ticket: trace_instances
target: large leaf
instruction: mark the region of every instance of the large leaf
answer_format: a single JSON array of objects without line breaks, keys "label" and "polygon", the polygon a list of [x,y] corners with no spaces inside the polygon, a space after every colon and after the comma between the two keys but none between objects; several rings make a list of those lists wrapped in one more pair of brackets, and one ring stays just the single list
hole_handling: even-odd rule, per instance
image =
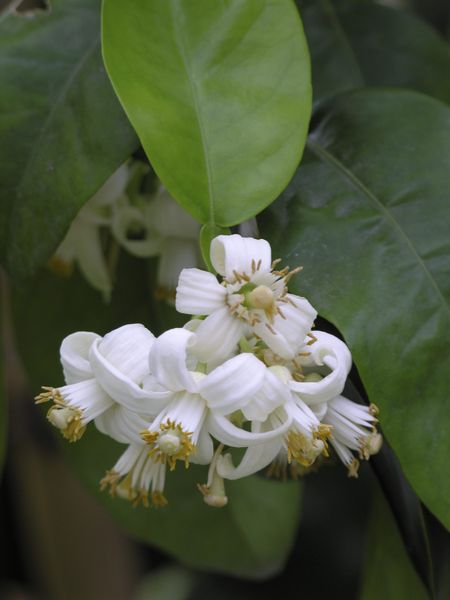
[{"label": "large leaf", "polygon": [[398,600],[402,598],[410,598],[416,600],[427,600],[429,596],[408,558],[395,522],[387,504],[379,491],[375,499],[370,522],[361,592],[359,598],[363,600]]},{"label": "large leaf", "polygon": [[78,210],[135,148],[137,140],[116,98],[103,68],[100,49],[100,2],[96,0],[53,0],[50,13],[37,13],[32,19],[11,15],[0,23],[0,226],[1,254],[6,259],[9,270],[20,276],[27,276],[46,260],[61,240]]},{"label": "large leaf", "polygon": [[311,52],[314,95],[315,99],[364,85],[375,86],[409,87],[428,94],[446,102],[450,102],[450,47],[440,35],[423,21],[407,12],[358,0],[298,0]]},{"label": "large leaf", "polygon": [[[196,484],[205,482],[208,468],[192,467],[187,471],[182,467],[168,474],[167,494],[170,504],[162,510],[133,509],[129,503],[119,499],[112,500],[106,492],[99,494],[99,482],[106,470],[111,468],[125,448],[91,429],[79,443],[71,445],[64,442],[71,461],[84,481],[122,527],[133,536],[162,548],[186,563],[199,568],[257,577],[267,576],[282,566],[292,545],[299,516],[300,492],[297,483],[284,484],[256,477],[231,483],[227,488],[230,503],[224,510],[214,509],[205,505]],[[35,394],[42,384],[58,385],[63,381],[58,351],[62,337],[76,330],[96,331],[102,334],[126,322],[142,322],[156,332],[161,329],[157,303],[153,301],[147,288],[149,278],[142,263],[129,259],[122,261],[110,305],[105,306],[99,294],[92,290],[78,276],[70,281],[60,280],[50,273],[41,273],[28,290],[16,293],[14,300],[16,329],[20,352],[27,368],[31,385]],[[30,397],[30,410],[39,410],[33,407]]]},{"label": "large leaf", "polygon": [[206,2],[202,0],[129,0],[105,0],[103,12],[103,49],[106,66],[118,95],[158,175],[175,198],[201,222],[228,227],[256,214],[276,198],[289,181],[301,157],[310,116],[311,98],[309,57],[301,23],[292,0],[228,0],[224,2]]},{"label": "large leaf", "polygon": [[306,269],[293,285],[294,290],[309,297],[320,313],[337,326],[349,344],[370,400],[380,406],[382,428],[399,458],[405,474],[420,497],[445,525],[450,528],[450,480],[447,475],[450,450],[448,396],[450,373],[446,359],[450,342],[449,201],[450,109],[434,100],[409,91],[355,91],[339,96],[316,114],[307,152],[296,176],[286,192],[266,213],[261,233],[274,243],[274,252],[292,263],[302,263]]}]

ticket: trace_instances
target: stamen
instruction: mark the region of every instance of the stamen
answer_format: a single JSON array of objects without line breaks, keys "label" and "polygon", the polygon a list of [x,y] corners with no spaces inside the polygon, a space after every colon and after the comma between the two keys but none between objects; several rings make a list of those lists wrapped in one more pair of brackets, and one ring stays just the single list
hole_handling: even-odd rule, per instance
[{"label": "stamen", "polygon": [[151,493],[152,506],[156,508],[161,508],[167,505],[169,503],[168,502],[164,494],[160,491],[155,491]]},{"label": "stamen", "polygon": [[82,423],[82,414],[80,410],[63,405],[56,404],[50,408],[47,414],[47,418],[53,426],[59,429],[64,437],[70,442],[76,442],[81,438],[86,430],[86,426]]},{"label": "stamen", "polygon": [[347,473],[348,477],[353,478],[358,478],[359,462],[355,457],[348,465],[347,467],[348,471]]},{"label": "stamen", "polygon": [[181,424],[169,419],[164,423],[160,423],[159,431],[152,431],[146,430],[141,433],[141,437],[150,447],[149,455],[155,460],[168,465],[171,471],[175,469],[177,460],[183,460],[187,469],[189,466],[189,456],[195,452],[195,446],[191,440],[192,432],[184,431]]},{"label": "stamen", "polygon": [[317,340],[317,339],[311,332],[307,334],[308,335],[306,336],[310,338],[310,341],[305,345],[309,345],[308,346],[313,344],[318,341]]}]

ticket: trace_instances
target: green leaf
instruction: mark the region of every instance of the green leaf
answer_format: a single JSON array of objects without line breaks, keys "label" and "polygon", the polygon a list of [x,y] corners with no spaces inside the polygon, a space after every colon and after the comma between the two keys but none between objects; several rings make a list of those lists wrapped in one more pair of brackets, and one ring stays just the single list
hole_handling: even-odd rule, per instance
[{"label": "green leaf", "polygon": [[284,189],[298,164],[303,150],[311,109],[311,94],[309,57],[301,23],[292,0],[229,0],[225,2],[206,2],[202,0],[133,0],[125,3],[120,0],[105,0],[103,7],[103,51],[108,74],[158,176],[181,205],[201,222],[229,226],[239,223],[261,211]]},{"label": "green leaf", "polygon": [[[214,509],[205,505],[196,484],[206,482],[207,468],[192,466],[187,470],[179,467],[167,476],[168,507],[159,510],[135,508],[120,498],[112,500],[106,492],[99,493],[99,482],[106,470],[111,468],[126,448],[97,433],[92,424],[80,442],[70,445],[62,440],[70,460],[83,480],[118,523],[132,536],[162,548],[185,563],[198,568],[254,577],[267,576],[282,567],[293,542],[299,518],[300,502],[300,488],[296,483],[285,484],[256,477],[227,484],[229,504],[225,509]],[[162,328],[157,318],[158,307],[147,288],[150,278],[142,262],[122,255],[111,304],[105,306],[99,294],[94,291],[78,276],[69,281],[59,279],[50,272],[42,272],[28,289],[16,292],[14,297],[15,323],[19,348],[35,396],[41,385],[61,385],[62,372],[59,360],[59,346],[64,336],[76,330],[95,331],[102,334],[127,322],[142,322],[156,333]],[[33,406],[30,397],[30,410],[43,410]]]},{"label": "green leaf", "polygon": [[10,15],[0,25],[0,178],[2,182],[0,197],[0,251],[10,271],[20,277],[26,277],[47,260],[65,234],[71,221],[81,207],[137,146],[137,140],[115,96],[104,70],[100,49],[100,2],[93,0],[53,0],[51,12],[36,14],[32,19]]},{"label": "green leaf", "polygon": [[410,562],[395,522],[387,504],[381,493],[379,491],[375,498],[370,521],[361,593],[358,597],[362,600],[398,600],[402,598],[410,598],[416,600],[427,600],[429,597],[421,581]]},{"label": "green leaf", "polygon": [[267,212],[263,221],[262,234],[273,242],[275,256],[282,255],[290,264],[301,263],[306,268],[292,287],[296,292],[307,296],[322,315],[338,327],[349,345],[370,400],[380,406],[382,428],[399,459],[406,476],[419,496],[446,526],[450,528],[450,480],[447,476],[450,451],[450,415],[447,405],[450,374],[446,360],[450,343],[449,204],[450,109],[435,100],[412,92],[371,90],[343,94],[327,104],[316,114],[307,152],[296,176],[286,192]]},{"label": "green leaf", "polygon": [[341,91],[364,86],[408,87],[435,97],[446,102],[450,102],[450,47],[435,30],[420,19],[404,11],[359,0],[338,1],[324,0],[298,0],[311,52],[314,96],[315,100]]}]

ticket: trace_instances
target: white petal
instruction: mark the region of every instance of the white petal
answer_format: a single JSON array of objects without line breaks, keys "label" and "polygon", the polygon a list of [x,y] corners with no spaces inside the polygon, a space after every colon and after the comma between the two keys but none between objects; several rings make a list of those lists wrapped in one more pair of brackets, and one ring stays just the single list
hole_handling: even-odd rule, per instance
[{"label": "white petal", "polygon": [[149,204],[147,210],[147,217],[153,228],[163,237],[173,237],[193,240],[197,242],[200,227],[199,223],[188,214],[175,200],[162,185],[155,196]]},{"label": "white petal", "polygon": [[234,480],[248,476],[256,473],[271,463],[275,458],[281,449],[282,445],[282,438],[280,437],[266,443],[251,447],[247,449],[241,461],[237,467],[234,466],[231,455],[227,454],[218,458],[217,465],[217,471],[220,476],[226,479]]},{"label": "white petal", "polygon": [[210,315],[200,324],[196,330],[197,337],[192,348],[193,351],[201,362],[208,362],[220,360],[226,360],[236,350],[237,344],[244,331],[244,324],[238,319],[230,315],[227,306],[215,311]]},{"label": "white petal", "polygon": [[134,382],[140,384],[149,371],[148,366],[148,354],[154,342],[155,338],[152,333],[141,324],[130,324],[116,329],[104,336],[104,337],[98,345],[98,350],[107,361],[118,370]]},{"label": "white petal", "polygon": [[276,438],[282,438],[292,423],[292,418],[285,413],[284,419],[279,426],[271,430],[260,433],[249,432],[234,425],[225,417],[211,412],[209,415],[207,426],[212,435],[220,442],[233,447],[247,447],[260,444],[265,443]]},{"label": "white petal", "polygon": [[149,363],[150,371],[160,384],[164,388],[173,392],[184,390],[192,392],[196,391],[196,385],[192,376],[187,367],[187,350],[193,345],[196,335],[184,328],[175,328],[165,332],[155,340],[151,351],[149,355]]},{"label": "white petal", "polygon": [[[127,203],[117,208],[114,212],[114,216],[112,222],[112,231],[114,236],[121,246],[122,246],[131,254],[143,258],[158,255],[161,249],[162,240],[148,228],[144,213],[138,208]],[[130,238],[130,233],[134,230],[138,230],[142,235],[142,239],[134,239]]]},{"label": "white petal", "polygon": [[92,370],[88,360],[90,347],[95,340],[101,338],[97,334],[90,332],[76,332],[64,338],[60,348],[60,357],[63,368],[65,380],[67,384],[75,383],[87,379],[92,378]]},{"label": "white petal", "polygon": [[83,381],[62,387],[58,390],[67,405],[71,407],[82,411],[82,419],[84,425],[101,414],[113,405],[113,400],[101,387],[95,379],[82,380]]},{"label": "white petal", "polygon": [[266,240],[259,240],[252,238],[244,238],[237,234],[227,236],[223,235],[217,237],[212,240],[210,254],[212,264],[217,272],[230,281],[234,281],[235,277],[234,272],[241,273],[245,273],[250,276],[253,272],[252,265],[259,266],[258,272],[270,271],[272,259],[271,258],[271,248],[269,244]]},{"label": "white petal", "polygon": [[290,359],[294,358],[304,344],[307,333],[310,331],[317,314],[315,310],[306,299],[288,294],[287,296],[295,305],[288,303],[279,303],[284,317],[277,314],[269,328],[265,319],[260,323],[254,326],[254,331],[267,345],[274,352],[284,359]]},{"label": "white petal", "polygon": [[326,365],[331,368],[335,368],[336,363],[341,363],[349,373],[352,362],[351,354],[345,343],[335,336],[325,332],[314,330],[312,333],[317,340],[313,343],[306,345],[301,349],[310,353],[309,357],[302,359],[302,363],[308,366],[321,365]]},{"label": "white petal", "polygon": [[130,173],[129,168],[127,164],[123,164],[111,175],[97,192],[89,201],[85,207],[87,210],[83,212],[83,216],[84,216],[94,219],[97,213],[99,208],[112,205],[119,198],[124,194],[127,185]]},{"label": "white petal", "polygon": [[198,391],[205,399],[210,409],[224,415],[240,409],[247,404],[262,386],[267,369],[263,363],[250,353],[243,353],[230,359],[215,369],[199,382]]},{"label": "white petal", "polygon": [[99,384],[107,394],[117,402],[130,410],[141,414],[150,415],[154,415],[158,413],[160,409],[161,400],[170,399],[172,393],[164,391],[151,391],[145,390],[120,371],[98,351],[98,339],[92,346],[90,352],[90,363],[94,374]]},{"label": "white petal", "polygon": [[191,456],[191,462],[195,464],[209,464],[213,458],[214,452],[214,448],[212,439],[209,433],[205,427],[202,427],[200,433],[199,437],[196,444],[195,452]]},{"label": "white petal", "polygon": [[[172,292],[177,288],[180,275],[183,269],[195,266],[200,263],[197,240],[185,239],[170,237],[163,241],[158,267],[158,273],[157,277],[158,285],[165,290]],[[186,312],[180,310],[178,312]]]},{"label": "white petal", "polygon": [[100,239],[100,232],[97,225],[89,223],[81,223],[77,230],[77,235],[76,256],[82,273],[92,287],[102,292],[106,300],[109,300],[112,288],[112,284]]},{"label": "white petal", "polygon": [[241,409],[246,419],[251,420],[265,421],[270,413],[278,407],[287,404],[291,399],[291,393],[288,386],[285,384],[268,369],[266,369],[263,384],[255,395],[251,399],[249,403]]},{"label": "white petal", "polygon": [[225,287],[219,284],[215,276],[211,273],[195,268],[183,269],[180,274],[176,294],[176,310],[181,313],[193,315],[208,315],[217,310],[223,308],[226,304],[226,299],[227,293]]},{"label": "white petal", "polygon": [[302,349],[312,354],[303,361],[309,366],[316,365],[326,365],[333,370],[321,380],[316,382],[299,382],[291,381],[289,384],[290,388],[295,392],[308,404],[319,404],[330,401],[341,393],[344,387],[352,362],[351,355],[346,345],[337,338],[324,332],[314,331],[314,336],[318,340],[311,345]]},{"label": "white petal", "polygon": [[117,404],[115,404],[106,411],[95,419],[95,424],[98,430],[102,433],[121,443],[131,443],[142,444],[141,432],[148,428],[149,421]]}]

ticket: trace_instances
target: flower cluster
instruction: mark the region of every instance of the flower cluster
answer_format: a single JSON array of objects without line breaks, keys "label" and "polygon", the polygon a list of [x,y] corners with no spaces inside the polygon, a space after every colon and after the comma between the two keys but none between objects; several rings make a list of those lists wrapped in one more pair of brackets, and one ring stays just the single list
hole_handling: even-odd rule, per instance
[{"label": "flower cluster", "polygon": [[[107,302],[110,298],[113,286],[115,266],[120,249],[141,259],[158,257],[157,289],[156,296],[172,304],[179,275],[183,268],[204,264],[197,244],[201,225],[179,205],[164,187],[157,181],[144,163],[130,160],[118,169],[83,207],[72,223],[66,236],[50,260],[49,267],[60,275],[69,276],[75,263],[91,286],[102,293]],[[240,225],[239,231],[245,235],[257,235],[256,221],[252,219]]]},{"label": "flower cluster", "polygon": [[[327,458],[332,448],[347,468],[349,476],[356,477],[360,459],[367,459],[379,450],[382,439],[376,429],[377,407],[357,404],[341,395],[351,364],[351,355],[346,345],[335,336],[312,329],[317,313],[306,299],[288,292],[289,279],[299,270],[279,269],[277,261],[272,261],[270,244],[266,241],[234,235],[216,237],[211,243],[211,261],[221,280],[211,273],[192,267],[181,272],[176,293],[176,309],[192,316],[184,327],[168,330],[157,338],[141,324],[126,325],[102,337],[91,332],[77,332],[65,338],[60,348],[66,386],[46,389],[37,397],[37,402],[52,401],[47,418],[70,442],[79,440],[91,420],[100,431],[128,447],[101,482],[102,487],[137,504],[161,506],[167,503],[164,493],[165,478],[179,463],[209,465],[207,482],[199,487],[207,504],[220,507],[227,503],[223,480],[243,478],[267,467],[270,474],[296,476]],[[228,449],[241,448],[237,465]]]}]

